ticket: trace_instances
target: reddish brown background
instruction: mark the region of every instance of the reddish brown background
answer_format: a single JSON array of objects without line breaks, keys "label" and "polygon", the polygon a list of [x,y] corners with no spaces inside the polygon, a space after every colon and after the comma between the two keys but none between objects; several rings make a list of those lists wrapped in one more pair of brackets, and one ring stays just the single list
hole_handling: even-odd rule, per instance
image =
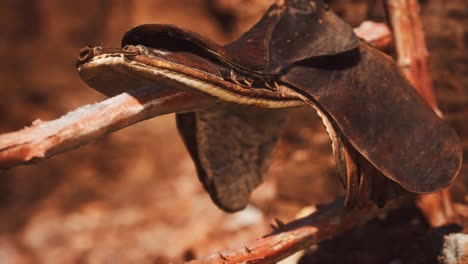
[{"label": "reddish brown background", "polygon": [[[252,204],[264,215],[250,224],[246,223],[246,215],[227,215],[216,208],[198,183],[193,166],[176,132],[173,116],[169,115],[146,121],[101,139],[89,145],[33,166],[24,166],[0,173],[0,263],[154,263],[179,262],[206,254],[225,247],[238,245],[268,232],[273,216],[287,221],[293,219],[298,210],[306,205],[328,202],[344,193],[334,172],[329,139],[314,112],[306,108],[293,116],[267,180],[253,195]],[[105,98],[81,82],[73,65],[79,48],[88,45],[118,46],[122,35],[128,28],[141,23],[160,22],[176,24],[193,30],[222,43],[232,40],[255,22],[272,1],[266,0],[133,0],[91,0],[73,1],[51,0],[2,0],[0,8],[0,133],[22,128],[36,119],[50,120],[78,107]],[[468,149],[468,78],[467,74],[468,14],[466,1],[422,0],[424,24],[431,57],[431,66],[437,98],[446,118],[455,128],[463,140],[465,157]],[[424,240],[430,231],[414,209],[410,207],[384,219],[376,220],[334,241],[323,244],[318,252],[303,259],[302,263],[387,263],[400,260],[404,263],[428,263],[430,256],[424,253]],[[354,26],[367,19],[384,20],[382,7],[374,1],[335,0],[331,2],[333,9]],[[467,162],[453,187],[454,199],[460,203],[467,203],[468,167]]]}]

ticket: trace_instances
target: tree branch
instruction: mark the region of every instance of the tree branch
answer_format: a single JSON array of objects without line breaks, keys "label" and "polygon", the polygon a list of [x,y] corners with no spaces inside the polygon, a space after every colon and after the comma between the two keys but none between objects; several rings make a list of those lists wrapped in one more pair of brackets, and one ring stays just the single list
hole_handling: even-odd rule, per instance
[{"label": "tree branch", "polygon": [[5,169],[20,165],[42,160],[66,151],[77,148],[105,135],[150,118],[180,110],[188,110],[204,106],[213,102],[212,98],[192,94],[186,92],[162,89],[155,87],[143,87],[128,93],[124,93],[101,102],[81,107],[55,120],[46,122],[39,120],[34,121],[31,126],[18,131],[0,135],[0,169]]},{"label": "tree branch", "polygon": [[190,264],[254,263],[273,263],[293,254],[298,251],[309,247],[312,245],[336,236],[350,229],[375,217],[377,214],[399,208],[409,200],[403,198],[394,200],[388,203],[384,209],[377,208],[372,202],[362,207],[351,210],[346,210],[343,204],[343,200],[339,199],[330,204],[323,207],[306,217],[294,221],[287,224],[283,224],[278,221],[277,230],[244,246],[237,248],[224,250],[202,258],[188,262]]},{"label": "tree branch", "polygon": [[432,81],[428,66],[428,62],[429,54],[426,47],[420,14],[420,6],[417,0],[387,0],[386,4],[389,11],[390,19],[392,26],[396,49],[398,54],[398,63],[413,86],[436,112],[440,116],[440,111],[437,106],[432,86]]}]

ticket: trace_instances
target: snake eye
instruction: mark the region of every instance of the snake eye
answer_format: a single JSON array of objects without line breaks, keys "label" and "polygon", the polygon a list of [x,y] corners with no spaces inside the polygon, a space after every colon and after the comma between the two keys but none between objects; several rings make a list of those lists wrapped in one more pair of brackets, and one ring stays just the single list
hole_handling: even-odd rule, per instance
[{"label": "snake eye", "polygon": [[131,45],[127,45],[123,47],[122,50],[124,54],[125,55],[132,56],[140,54],[140,50],[137,46]]},{"label": "snake eye", "polygon": [[93,48],[89,46],[88,46],[81,49],[80,49],[79,53],[78,60],[77,64],[81,64],[86,62],[90,60],[94,55]]}]

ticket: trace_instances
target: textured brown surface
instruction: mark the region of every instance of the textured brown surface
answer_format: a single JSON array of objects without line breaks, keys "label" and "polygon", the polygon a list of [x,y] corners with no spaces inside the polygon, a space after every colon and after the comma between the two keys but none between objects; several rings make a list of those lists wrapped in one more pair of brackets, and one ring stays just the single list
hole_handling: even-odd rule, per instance
[{"label": "textured brown surface", "polygon": [[[264,218],[241,228],[235,215],[225,215],[214,206],[199,184],[192,164],[177,134],[172,115],[151,120],[97,141],[93,144],[34,166],[21,167],[0,174],[0,263],[104,262],[177,263],[183,260],[207,254],[228,246],[235,246],[268,232],[267,225],[275,215],[285,221],[290,220],[301,206],[331,201],[343,192],[334,170],[329,140],[318,117],[303,109],[306,113],[293,116],[266,182],[254,193],[253,204],[264,212]],[[57,0],[45,1],[10,1],[0,2],[0,54],[3,61],[0,67],[1,93],[0,114],[0,132],[6,132],[20,128],[37,118],[52,119],[74,108],[103,98],[79,80],[74,65],[78,50],[86,45],[118,46],[122,33],[130,27],[143,22],[169,22],[194,30],[225,44],[252,24],[269,4],[265,1],[230,0],[216,1],[81,1],[72,4]],[[466,48],[467,6],[461,1],[431,1],[422,8],[431,59],[431,66],[438,102],[447,119],[462,137],[466,157],[468,128],[466,124],[468,86]],[[379,219],[337,240],[322,246],[323,250],[312,260],[324,263],[387,263],[393,260],[408,263],[427,263],[422,242],[428,230],[422,219],[411,208],[384,219]],[[355,26],[368,17],[381,18],[378,9],[359,1],[333,1],[336,9]],[[454,199],[463,203],[466,195],[468,173],[466,164],[453,186]]]},{"label": "textured brown surface", "polygon": [[249,203],[251,192],[262,183],[283,130],[288,110],[282,109],[260,109],[252,107],[224,103],[196,112],[194,117],[189,113],[178,117],[177,123],[189,151],[196,165],[199,177],[205,188],[209,192],[212,199],[220,208],[229,212],[235,212],[245,208]]},{"label": "textured brown surface", "polygon": [[[310,97],[332,117],[337,129],[350,141],[354,148],[386,176],[399,183],[407,190],[417,192],[433,192],[450,185],[461,166],[461,151],[458,137],[450,127],[437,117],[433,111],[411,86],[398,67],[389,57],[367,45],[362,44],[359,52],[298,65],[287,71],[281,80],[290,84]],[[427,145],[428,140],[432,145]]]}]

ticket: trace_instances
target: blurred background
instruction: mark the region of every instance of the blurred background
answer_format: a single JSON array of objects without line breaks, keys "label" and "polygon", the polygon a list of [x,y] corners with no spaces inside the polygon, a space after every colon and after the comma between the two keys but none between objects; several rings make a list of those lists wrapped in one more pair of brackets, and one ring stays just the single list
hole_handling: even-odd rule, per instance
[{"label": "blurred background", "polygon": [[[173,115],[158,117],[119,131],[88,145],[40,163],[0,172],[0,263],[178,263],[208,254],[220,249],[239,245],[269,232],[269,224],[275,216],[288,222],[305,206],[327,203],[345,193],[334,170],[329,139],[315,111],[300,108],[291,118],[265,183],[256,190],[247,209],[237,214],[227,214],[216,208],[198,182],[193,165],[177,133]],[[141,23],[171,23],[190,29],[222,43],[233,40],[255,23],[273,0],[89,0],[73,1],[51,0],[0,0],[0,134],[29,126],[35,119],[48,120],[54,119],[80,106],[105,99],[102,95],[88,87],[80,80],[74,65],[79,49],[87,44],[118,48],[121,36],[130,28]],[[468,6],[466,1],[454,0],[421,0],[426,39],[431,56],[431,69],[438,103],[448,122],[456,129],[463,141],[464,157],[468,152]],[[400,259],[404,263],[427,263],[425,254],[418,251],[428,228],[415,208],[404,208],[396,214],[380,218],[320,246],[316,252],[302,259],[301,263],[386,263]],[[329,1],[333,10],[355,27],[365,20],[384,21],[384,13],[380,1],[352,0]],[[467,203],[468,166],[466,161],[461,173],[451,189],[456,203]],[[395,249],[394,240],[403,241]]]}]

